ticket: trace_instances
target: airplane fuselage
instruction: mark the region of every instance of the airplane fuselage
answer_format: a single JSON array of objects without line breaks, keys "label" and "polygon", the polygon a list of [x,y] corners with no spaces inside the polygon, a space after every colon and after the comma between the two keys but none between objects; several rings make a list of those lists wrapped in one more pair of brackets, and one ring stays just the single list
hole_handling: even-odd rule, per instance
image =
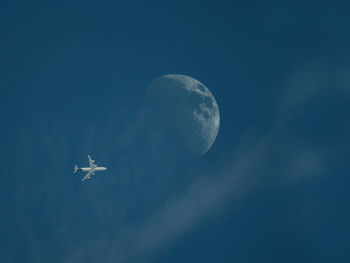
[{"label": "airplane fuselage", "polygon": [[104,171],[108,169],[105,167],[98,167],[92,168],[88,167],[84,167],[79,169],[81,169],[81,170],[85,172],[88,172],[93,171],[91,172],[100,171]]}]

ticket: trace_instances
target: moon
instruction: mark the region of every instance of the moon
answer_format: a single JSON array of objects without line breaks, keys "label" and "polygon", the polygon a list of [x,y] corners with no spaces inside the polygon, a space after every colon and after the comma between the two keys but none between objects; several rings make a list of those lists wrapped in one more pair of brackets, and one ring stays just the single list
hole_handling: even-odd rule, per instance
[{"label": "moon", "polygon": [[152,109],[152,113],[154,117],[153,121],[157,123],[157,130],[162,129],[167,134],[167,141],[174,141],[173,148],[177,148],[180,152],[185,153],[194,158],[198,158],[204,155],[212,146],[217,136],[220,124],[220,117],[218,105],[213,95],[206,86],[197,80],[188,76],[176,74],[167,74],[159,77],[153,80],[148,88],[147,101],[148,107]]}]

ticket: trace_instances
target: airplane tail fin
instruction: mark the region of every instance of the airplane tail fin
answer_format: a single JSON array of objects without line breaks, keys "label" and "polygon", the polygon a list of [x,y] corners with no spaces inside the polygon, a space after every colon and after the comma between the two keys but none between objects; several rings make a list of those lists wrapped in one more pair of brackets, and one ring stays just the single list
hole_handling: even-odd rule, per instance
[{"label": "airplane tail fin", "polygon": [[73,173],[76,173],[79,169],[80,168],[76,165],[75,165]]}]

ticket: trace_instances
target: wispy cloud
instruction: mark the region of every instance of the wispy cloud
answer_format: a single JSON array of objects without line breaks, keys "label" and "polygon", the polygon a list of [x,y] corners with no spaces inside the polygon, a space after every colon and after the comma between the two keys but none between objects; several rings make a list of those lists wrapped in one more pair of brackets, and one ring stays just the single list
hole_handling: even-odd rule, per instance
[{"label": "wispy cloud", "polygon": [[[157,251],[168,246],[193,228],[205,218],[219,214],[222,208],[229,202],[243,198],[247,194],[264,181],[264,174],[269,171],[263,169],[268,166],[273,167],[273,161],[281,160],[278,146],[289,138],[283,135],[289,120],[293,119],[324,86],[326,76],[318,68],[306,67],[292,77],[286,86],[284,100],[277,109],[278,113],[275,124],[271,129],[259,138],[249,138],[242,141],[240,147],[221,169],[213,171],[208,171],[204,174],[198,175],[186,189],[169,198],[148,217],[140,222],[123,225],[115,237],[104,241],[97,255],[104,251],[107,262],[129,262],[146,260],[148,256],[152,256]],[[286,183],[296,182],[325,171],[324,156],[321,151],[307,147],[303,144],[294,144],[295,147],[284,156],[283,167],[278,170]],[[88,256],[83,252],[84,244],[74,254],[67,258],[66,263],[74,262],[78,259],[92,256],[90,252]],[[309,74],[316,71],[315,75]]]},{"label": "wispy cloud", "polygon": [[[51,161],[44,164],[35,162],[35,156],[26,159],[29,163],[23,163],[27,169],[35,169],[43,165],[40,176],[45,184],[45,188],[38,195],[45,193],[47,197],[45,205],[57,205],[56,209],[62,212],[52,222],[62,224],[55,232],[66,255],[64,262],[69,263],[90,260],[113,262],[129,262],[146,260],[193,229],[205,218],[219,215],[227,203],[242,199],[265,181],[265,176],[277,162],[282,162],[276,170],[287,184],[309,180],[315,175],[326,172],[325,155],[322,150],[291,136],[288,132],[288,123],[301,113],[313,98],[324,95],[331,78],[328,68],[307,66],[292,75],[278,98],[280,102],[276,110],[276,121],[267,132],[259,137],[254,136],[242,139],[240,145],[221,167],[193,176],[186,174],[186,177],[194,178],[190,184],[166,192],[177,180],[164,176],[172,173],[175,165],[172,158],[157,158],[159,149],[154,144],[158,138],[156,133],[151,139],[146,137],[154,131],[144,131],[144,115],[141,113],[124,128],[119,121],[123,116],[116,120],[114,116],[102,131],[98,127],[80,126],[79,136],[73,136],[76,128],[72,123],[68,125],[58,124],[38,129],[31,134],[32,142],[27,147],[17,150],[22,154],[30,156],[30,149],[40,142],[42,154],[48,154]],[[66,185],[65,173],[72,168],[72,155],[90,151],[98,153],[101,162],[110,163],[109,180],[101,180],[98,184],[89,184],[79,187]],[[91,221],[94,228],[93,238],[79,239],[79,233],[84,233],[84,229],[74,230],[80,224],[67,222],[71,217],[79,215],[77,211],[82,211],[89,217],[84,220]],[[147,210],[142,218],[130,219],[131,212],[144,206]],[[58,201],[54,195],[50,195],[50,191],[60,191],[62,200]],[[75,203],[68,199],[69,194],[75,195]],[[50,130],[44,137],[41,129]],[[113,156],[122,156],[117,161],[113,160]],[[27,140],[29,135],[23,135],[21,140]],[[80,141],[72,141],[72,138],[80,138]],[[158,153],[144,156],[148,152]],[[143,175],[145,171],[149,174],[147,178]],[[38,251],[37,244],[32,250]],[[74,235],[70,236],[73,228]]]}]

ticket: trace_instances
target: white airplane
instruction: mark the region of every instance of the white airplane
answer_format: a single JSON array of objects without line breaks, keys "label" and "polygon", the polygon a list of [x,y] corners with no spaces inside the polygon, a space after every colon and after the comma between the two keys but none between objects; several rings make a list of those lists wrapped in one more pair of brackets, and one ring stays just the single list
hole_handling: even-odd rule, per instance
[{"label": "white airplane", "polygon": [[89,163],[90,167],[79,168],[77,165],[75,165],[73,173],[76,173],[78,171],[83,171],[88,173],[82,178],[82,181],[86,181],[84,180],[89,179],[91,178],[90,174],[95,175],[95,172],[98,171],[104,171],[108,169],[105,167],[99,167],[94,163],[95,161],[91,159],[90,155],[88,155]]}]

